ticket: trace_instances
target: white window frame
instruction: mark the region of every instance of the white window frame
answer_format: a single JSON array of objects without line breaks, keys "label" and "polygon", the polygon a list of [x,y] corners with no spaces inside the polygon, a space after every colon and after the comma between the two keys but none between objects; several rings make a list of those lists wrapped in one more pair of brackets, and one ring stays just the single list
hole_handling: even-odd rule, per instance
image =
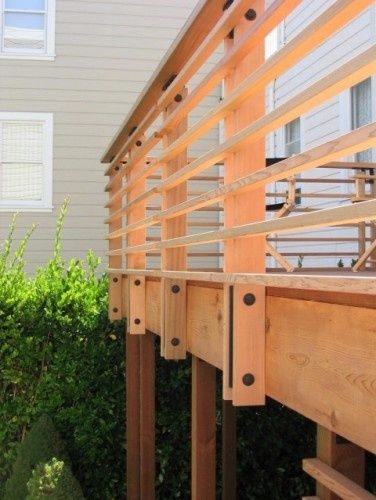
[{"label": "white window frame", "polygon": [[[43,184],[42,189],[42,200],[2,200],[0,197],[0,212],[51,212],[53,208],[52,203],[53,169],[53,113],[30,113],[8,112],[0,112],[0,122],[8,121],[23,122],[39,122],[43,123],[43,167],[42,180]],[[0,170],[1,168],[1,155],[0,157]]]},{"label": "white window frame", "polygon": [[[351,88],[350,88],[343,92],[339,96],[339,105],[340,109],[339,116],[340,124],[339,128],[340,128],[341,135],[349,132],[353,130],[352,125],[352,107]],[[376,119],[376,76],[371,76],[371,90],[373,98],[371,102],[372,106],[372,120],[375,121]],[[355,161],[355,155],[353,155],[346,157],[346,161]],[[374,149],[373,156],[374,156],[373,161],[376,161],[376,153]]]},{"label": "white window frame", "polygon": [[44,60],[53,61],[55,58],[55,34],[56,12],[56,0],[46,0],[46,21],[45,52],[35,49],[3,49],[3,42],[4,15],[5,5],[5,0],[0,0],[0,59],[17,59],[40,60]]}]

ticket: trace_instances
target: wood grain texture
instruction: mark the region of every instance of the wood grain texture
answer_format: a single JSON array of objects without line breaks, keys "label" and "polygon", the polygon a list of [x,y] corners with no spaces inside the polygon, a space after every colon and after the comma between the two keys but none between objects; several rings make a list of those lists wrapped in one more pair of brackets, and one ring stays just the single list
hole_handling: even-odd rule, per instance
[{"label": "wood grain texture", "polygon": [[[161,328],[161,354],[168,359],[184,359],[186,355],[186,282],[181,281],[174,283],[167,279],[161,280],[163,304],[162,302]],[[161,270],[186,270],[187,264],[187,252],[185,247],[161,250]],[[187,235],[187,224],[186,215],[182,215],[173,219],[161,221],[161,240]],[[178,186],[162,193],[162,209],[167,209],[187,200],[187,186],[185,182]],[[171,175],[178,172],[187,162],[187,150],[184,150],[175,158],[165,164],[161,170],[162,179],[167,178]],[[167,147],[187,130],[188,122],[186,117],[171,131],[163,136],[163,146]],[[165,118],[179,105],[177,101],[169,105],[164,113]],[[187,95],[187,89],[182,89],[180,93],[181,99],[185,99]],[[177,287],[178,293],[173,293],[173,287]]]},{"label": "wood grain texture", "polygon": [[345,476],[328,466],[318,459],[307,459],[303,461],[303,470],[336,494],[343,500],[375,500],[376,497],[345,477]]},{"label": "wood grain texture", "polygon": [[223,291],[212,288],[205,288],[194,286],[187,286],[187,348],[191,353],[218,368],[222,368],[223,364],[222,356],[223,348]]},{"label": "wood grain texture", "polygon": [[363,308],[272,297],[268,297],[267,304],[268,331],[267,336],[267,394],[329,429],[372,452],[376,452],[376,429],[374,425],[376,418],[376,310]]}]

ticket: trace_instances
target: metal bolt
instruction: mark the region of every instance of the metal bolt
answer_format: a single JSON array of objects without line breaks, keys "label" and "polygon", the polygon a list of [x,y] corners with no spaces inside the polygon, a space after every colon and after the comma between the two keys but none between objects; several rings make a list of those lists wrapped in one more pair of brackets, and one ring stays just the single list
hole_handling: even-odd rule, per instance
[{"label": "metal bolt", "polygon": [[177,338],[172,338],[171,340],[171,344],[174,346],[178,346],[180,344],[180,340]]},{"label": "metal bolt", "polygon": [[242,379],[244,385],[249,386],[253,385],[255,381],[255,378],[253,374],[249,373],[248,373],[244,375]]},{"label": "metal bolt", "polygon": [[114,307],[116,308],[113,308],[113,312],[116,313],[118,312],[118,308]]},{"label": "metal bolt", "polygon": [[119,171],[120,167],[119,166],[115,166],[115,171]]},{"label": "metal bolt", "polygon": [[176,294],[179,293],[180,289],[181,288],[177,285],[173,285],[171,288],[172,293]]},{"label": "metal bolt", "polygon": [[116,276],[114,279],[113,277],[113,282],[116,283],[118,282],[118,278]]},{"label": "metal bolt", "polygon": [[138,141],[137,139],[136,144],[139,148],[142,144],[143,143],[139,140]]},{"label": "metal bolt", "polygon": [[135,324],[138,325],[142,322],[141,321],[139,318],[136,318],[134,321]]},{"label": "metal bolt", "polygon": [[253,305],[256,301],[256,299],[255,295],[251,293],[248,293],[244,295],[243,300],[244,304],[248,306],[249,306]]},{"label": "metal bolt", "polygon": [[245,14],[245,16],[244,16],[248,21],[252,21],[252,20],[256,19],[257,15],[256,11],[253,9],[249,9]]},{"label": "metal bolt", "polygon": [[174,99],[176,102],[181,102],[183,98],[181,94],[177,94]]},{"label": "metal bolt", "polygon": [[137,280],[135,280],[134,284],[136,285],[134,286],[138,286],[142,283],[141,282],[138,278]]}]

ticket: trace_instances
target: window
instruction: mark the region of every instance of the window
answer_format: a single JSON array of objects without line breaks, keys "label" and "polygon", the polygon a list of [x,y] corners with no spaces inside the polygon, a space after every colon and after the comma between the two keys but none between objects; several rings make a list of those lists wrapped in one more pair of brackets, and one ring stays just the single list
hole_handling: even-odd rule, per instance
[{"label": "window", "polygon": [[55,8],[55,0],[0,0],[0,28],[1,44],[0,57],[17,58],[53,58],[54,54]]},{"label": "window", "polygon": [[0,113],[0,210],[5,211],[33,210],[42,211],[52,209],[52,145],[53,123],[52,114],[30,113]]},{"label": "window", "polygon": [[[351,90],[351,124],[352,130],[372,122],[372,82],[371,78],[367,78],[367,79],[352,87]],[[364,151],[360,152],[355,155],[355,160],[362,162],[372,162],[372,148]]]},{"label": "window", "polygon": [[285,125],[285,152],[286,156],[291,156],[301,152],[301,128],[300,117],[290,122]]}]

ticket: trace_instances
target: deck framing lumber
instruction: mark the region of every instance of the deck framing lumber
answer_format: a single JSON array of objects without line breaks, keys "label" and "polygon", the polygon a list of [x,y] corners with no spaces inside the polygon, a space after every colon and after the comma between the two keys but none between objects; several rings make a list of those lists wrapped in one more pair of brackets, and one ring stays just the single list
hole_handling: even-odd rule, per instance
[{"label": "deck framing lumber", "polygon": [[192,487],[191,496],[192,500],[215,500],[216,494],[216,368],[195,356],[192,356],[192,447],[191,451],[192,457]]},{"label": "deck framing lumber", "polygon": [[324,485],[339,497],[344,500],[375,500],[375,496],[365,490],[342,474],[336,471],[318,459],[305,459],[303,462],[303,470]]}]

